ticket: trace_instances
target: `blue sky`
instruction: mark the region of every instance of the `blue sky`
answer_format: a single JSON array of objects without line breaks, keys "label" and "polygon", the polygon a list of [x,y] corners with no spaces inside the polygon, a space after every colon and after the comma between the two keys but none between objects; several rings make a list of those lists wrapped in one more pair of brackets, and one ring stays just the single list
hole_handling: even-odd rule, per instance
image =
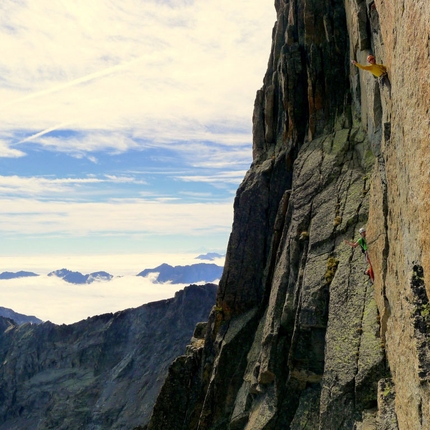
[{"label": "blue sky", "polygon": [[235,192],[251,162],[251,119],[256,90],[260,88],[267,64],[275,15],[273,2],[258,0],[143,1],[139,0],[40,0],[36,1],[2,0],[0,7],[0,34],[2,49],[0,66],[0,256],[17,257],[63,254],[133,254],[155,252],[225,251],[233,217],[232,209]]}]

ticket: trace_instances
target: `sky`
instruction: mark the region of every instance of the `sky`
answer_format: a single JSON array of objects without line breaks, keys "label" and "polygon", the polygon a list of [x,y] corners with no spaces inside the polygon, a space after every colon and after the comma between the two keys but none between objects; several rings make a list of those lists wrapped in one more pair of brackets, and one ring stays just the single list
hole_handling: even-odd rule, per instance
[{"label": "sky", "polygon": [[239,1],[222,0],[180,1],[39,0],[35,2],[20,0],[3,0],[0,5],[0,35],[2,49],[0,59],[0,211],[1,255],[142,252],[175,250],[181,252],[197,249],[225,249],[232,222],[232,204],[235,192],[251,162],[251,122],[255,93],[261,86],[270,51],[271,32],[275,19],[273,3],[261,0]]},{"label": "sky", "polygon": [[86,256],[94,263],[91,271],[109,270],[105,267],[95,267],[101,256],[117,256],[111,273],[120,275],[125,256],[132,255],[197,253],[205,251],[225,252],[233,218],[233,200],[237,189],[251,163],[252,115],[255,93],[261,87],[269,56],[272,30],[276,17],[273,1],[259,0],[121,0],[1,0],[0,8],[0,271],[30,270],[29,259],[37,257],[44,272],[61,269],[53,266],[56,257]]}]

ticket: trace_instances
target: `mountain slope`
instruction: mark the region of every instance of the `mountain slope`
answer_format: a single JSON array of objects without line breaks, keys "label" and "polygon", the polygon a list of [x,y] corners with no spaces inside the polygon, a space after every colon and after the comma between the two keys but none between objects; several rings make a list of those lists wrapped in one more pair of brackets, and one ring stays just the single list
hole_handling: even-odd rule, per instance
[{"label": "mountain slope", "polygon": [[146,422],[172,359],[182,353],[193,332],[196,323],[206,319],[215,300],[216,286],[209,284],[205,286],[190,286],[177,293],[174,298],[148,304],[135,309],[93,317],[75,324],[58,326],[49,322],[39,325],[16,326],[11,319],[0,318],[0,430],[65,429],[127,429]]},{"label": "mountain slope", "polygon": [[29,316],[22,314],[16,312],[11,309],[2,307],[0,305],[0,316],[6,318],[12,319],[13,320],[19,325],[29,322],[29,323],[38,324],[42,323],[43,321],[34,316]]}]

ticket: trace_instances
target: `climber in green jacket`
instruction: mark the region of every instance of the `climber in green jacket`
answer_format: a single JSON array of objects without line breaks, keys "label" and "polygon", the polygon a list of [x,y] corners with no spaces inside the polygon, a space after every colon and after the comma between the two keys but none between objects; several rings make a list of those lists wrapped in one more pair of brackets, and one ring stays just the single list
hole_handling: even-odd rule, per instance
[{"label": "climber in green jacket", "polygon": [[358,63],[354,60],[351,60],[351,63],[363,70],[371,72],[374,76],[378,78],[379,83],[383,86],[387,86],[390,91],[390,82],[388,76],[387,70],[385,66],[381,64],[377,64],[374,55],[368,55],[367,62],[371,65],[365,66]]},{"label": "climber in green jacket", "polygon": [[365,256],[367,261],[369,261],[368,258],[368,248],[366,240],[366,231],[364,227],[363,227],[359,229],[359,232],[361,236],[356,242],[353,242],[346,240],[343,241],[350,246],[355,248],[360,245],[362,251]]},{"label": "climber in green jacket", "polygon": [[374,278],[372,265],[371,263],[368,254],[368,247],[366,239],[366,231],[364,227],[363,227],[359,229],[359,232],[361,237],[355,242],[347,241],[349,240],[344,240],[344,242],[350,246],[355,248],[359,245],[361,249],[368,264],[368,268],[364,272],[365,275],[369,276],[370,279],[373,284]]}]

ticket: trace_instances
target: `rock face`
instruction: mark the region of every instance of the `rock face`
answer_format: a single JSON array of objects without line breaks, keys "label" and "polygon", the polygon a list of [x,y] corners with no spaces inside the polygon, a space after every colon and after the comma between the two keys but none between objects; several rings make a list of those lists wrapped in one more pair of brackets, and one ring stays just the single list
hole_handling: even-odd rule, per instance
[{"label": "rock face", "polygon": [[[130,429],[147,421],[169,365],[175,357],[183,352],[197,322],[206,320],[215,301],[216,285],[209,284],[205,286],[190,286],[177,293],[174,298],[148,304],[138,308],[91,318],[72,325],[55,325],[49,322],[39,325],[25,324],[18,327],[12,320],[0,317],[0,430],[89,429],[93,430],[118,429]],[[205,328],[204,324],[199,326],[201,338]]]},{"label": "rock face", "polygon": [[[430,270],[429,138],[430,134],[430,3],[426,0],[374,0],[275,0],[277,15],[270,58],[262,89],[257,92],[253,120],[253,163],[236,195],[234,222],[215,307],[211,313],[204,346],[192,347],[172,364],[147,428],[151,430],[311,430],[430,429],[430,306],[427,288]],[[372,75],[351,65],[350,58],[364,64],[370,52],[387,67],[392,87],[381,87]],[[370,255],[376,273],[374,286],[363,273],[368,266],[359,249],[349,247],[343,240],[358,240],[358,229],[366,224]]]}]

